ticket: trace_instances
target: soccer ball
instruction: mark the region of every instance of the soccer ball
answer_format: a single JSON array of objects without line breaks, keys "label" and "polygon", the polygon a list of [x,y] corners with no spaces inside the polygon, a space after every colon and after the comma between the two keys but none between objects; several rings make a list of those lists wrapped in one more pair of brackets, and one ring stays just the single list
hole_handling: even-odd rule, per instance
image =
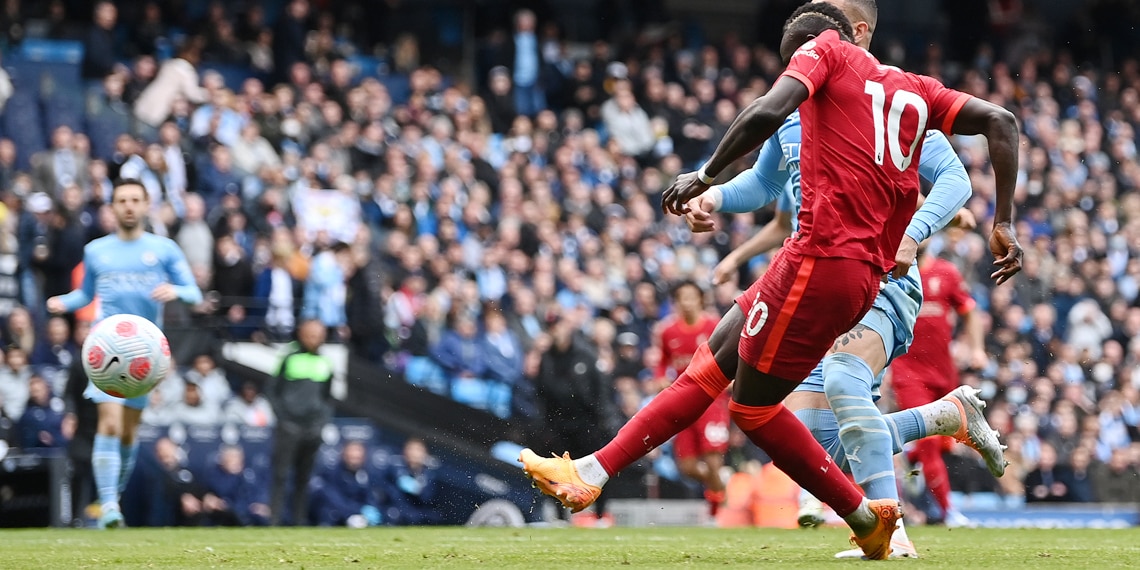
[{"label": "soccer ball", "polygon": [[155,324],[142,317],[126,314],[120,314],[105,318],[93,327],[82,346],[81,357],[86,374],[96,387],[112,397],[131,398],[145,395],[167,376],[171,363],[171,354],[167,338]]}]

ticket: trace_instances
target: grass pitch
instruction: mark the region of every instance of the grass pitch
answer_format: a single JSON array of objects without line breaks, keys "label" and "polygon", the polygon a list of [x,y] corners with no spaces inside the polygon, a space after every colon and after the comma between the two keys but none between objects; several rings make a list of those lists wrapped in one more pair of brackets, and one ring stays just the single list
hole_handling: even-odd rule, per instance
[{"label": "grass pitch", "polygon": [[[655,568],[689,567],[748,568],[771,565],[786,569],[851,566],[867,562],[832,559],[833,553],[847,546],[846,533],[840,529],[805,530],[656,528],[591,530],[566,528],[556,529],[377,528],[364,530],[295,528],[287,529],[131,529],[103,532],[88,530],[17,530],[0,532],[0,569],[158,568],[265,568],[284,569],[345,568],[476,568],[546,570],[615,568],[620,567]],[[915,568],[1078,568],[1136,567],[1140,558],[1140,530],[982,530],[918,528],[908,530],[924,558],[890,563]]]}]

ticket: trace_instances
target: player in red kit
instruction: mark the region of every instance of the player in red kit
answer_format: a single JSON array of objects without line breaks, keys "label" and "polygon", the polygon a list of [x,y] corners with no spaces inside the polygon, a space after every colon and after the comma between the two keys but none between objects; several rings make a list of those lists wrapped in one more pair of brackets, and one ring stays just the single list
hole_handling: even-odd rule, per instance
[{"label": "player in red kit", "polygon": [[[726,390],[694,423],[676,435],[673,442],[674,456],[681,474],[702,483],[713,517],[724,498],[724,483],[720,475],[727,449],[730,417],[728,409],[729,395]],[[718,319],[704,310],[704,293],[696,283],[686,280],[673,289],[675,315],[663,324],[658,341],[662,355],[657,377],[673,380],[685,370],[700,346],[706,343],[717,325]]]},{"label": "player in red kit", "polygon": [[[909,351],[891,364],[891,383],[899,409],[915,408],[934,401],[959,386],[958,370],[950,352],[954,324],[951,320],[955,314],[962,320],[975,360],[985,359],[982,324],[975,310],[975,304],[960,273],[951,262],[926,253],[924,244],[919,253],[924,298],[915,324],[914,341]],[[963,526],[970,522],[951,505],[949,475],[942,457],[943,447],[941,438],[925,438],[915,442],[913,450],[908,457],[912,463],[921,463],[926,483],[944,513],[944,522],[949,526]]]},{"label": "player in red kit", "polygon": [[[813,3],[800,7],[786,24],[780,52],[790,65],[769,91],[740,113],[701,172],[682,175],[663,195],[663,208],[674,215],[685,214],[687,202],[706,191],[716,175],[770,137],[797,106],[801,111],[802,203],[799,232],[788,240],[764,277],[744,294],[719,323],[707,345],[701,346],[685,373],[626,424],[611,443],[588,457],[543,459],[527,449],[519,456],[527,473],[541,490],[577,510],[594,501],[608,477],[696,420],[735,377],[731,408],[733,421],[787,474],[803,488],[831,506],[852,528],[855,541],[870,559],[886,559],[900,511],[894,499],[868,501],[843,474],[807,429],[781,402],[827,353],[836,338],[853,327],[869,308],[887,271],[907,272],[908,265],[893,262],[918,194],[917,162],[926,126],[954,133],[986,134],[998,193],[990,248],[1000,268],[991,275],[1002,284],[1020,270],[1021,250],[1012,231],[1012,198],[1017,169],[1018,132],[1014,116],[1000,107],[949,89],[934,80],[879,64],[872,55],[852,43],[852,27],[846,16],[831,4]],[[784,189],[764,189],[772,202]]]}]

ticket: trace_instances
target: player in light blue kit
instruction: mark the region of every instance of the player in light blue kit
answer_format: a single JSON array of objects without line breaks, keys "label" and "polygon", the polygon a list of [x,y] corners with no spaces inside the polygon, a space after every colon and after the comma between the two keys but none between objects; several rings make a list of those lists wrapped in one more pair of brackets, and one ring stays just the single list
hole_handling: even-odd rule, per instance
[{"label": "player in light blue kit", "polygon": [[[913,339],[914,324],[922,301],[921,281],[914,259],[918,244],[953,220],[972,192],[967,174],[945,136],[936,131],[928,131],[920,158],[919,175],[934,183],[929,195],[912,219],[896,260],[900,267],[887,280],[873,306],[856,327],[835,341],[831,352],[785,402],[808,427],[840,466],[851,471],[870,499],[898,498],[892,459],[904,443],[930,435],[957,435],[967,427],[990,435],[980,411],[982,405],[970,389],[961,389],[930,405],[882,416],[874,405],[883,374],[890,361],[906,352]],[[777,199],[777,217],[722,262],[713,273],[718,284],[754,255],[770,250],[794,233],[800,206],[799,162],[800,128],[798,112],[793,113],[762,148],[756,164],[727,183],[716,186],[691,203],[688,220],[694,232],[712,229],[711,212],[749,212]],[[1004,469],[1003,456],[994,436],[976,447],[991,465]],[[901,524],[892,543],[892,556],[903,557],[917,555]],[[809,495],[799,518],[804,525],[821,524],[822,507]]]},{"label": "player in light blue kit", "polygon": [[[145,217],[150,210],[149,195],[138,180],[117,180],[112,189],[111,206],[117,222],[116,233],[91,241],[84,249],[85,275],[80,289],[46,300],[48,312],[57,314],[75,311],[97,299],[96,320],[118,314],[133,314],[150,320],[162,328],[162,305],[175,299],[193,305],[202,301],[202,294],[195,282],[184,254],[174,241],[144,231]],[[136,432],[141,414],[147,403],[148,395],[125,400],[107,395],[89,382],[84,396],[97,404],[98,418],[92,456],[92,465],[102,511],[99,521],[99,528],[114,528],[122,525],[123,519],[119,504],[119,497],[129,479],[137,453]]]}]

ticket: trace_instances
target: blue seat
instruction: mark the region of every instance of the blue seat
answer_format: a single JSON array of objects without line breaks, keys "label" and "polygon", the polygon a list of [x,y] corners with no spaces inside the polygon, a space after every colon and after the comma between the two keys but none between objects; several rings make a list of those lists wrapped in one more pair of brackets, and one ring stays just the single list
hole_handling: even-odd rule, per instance
[{"label": "blue seat", "polygon": [[82,87],[80,64],[55,62],[37,62],[10,58],[5,60],[4,67],[8,72],[17,91],[27,91],[31,94],[36,96],[53,94],[62,91],[80,91]]},{"label": "blue seat", "polygon": [[256,75],[250,68],[242,66],[205,62],[199,66],[199,72],[200,76],[209,71],[214,71],[220,74],[223,78],[226,87],[232,90],[236,91],[240,90],[242,83],[247,79]]},{"label": "blue seat", "polygon": [[9,100],[0,119],[3,123],[3,130],[16,146],[18,166],[22,169],[30,169],[30,158],[35,153],[44,150],[47,146],[43,128],[39,104],[33,93],[17,90]]},{"label": "blue seat", "polygon": [[43,109],[44,131],[50,135],[51,131],[61,125],[65,125],[77,132],[84,132],[85,122],[85,110],[84,100],[81,94],[74,91],[57,91],[53,94],[43,98]]},{"label": "blue seat", "polygon": [[81,64],[84,54],[84,47],[82,42],[69,40],[57,40],[34,38],[27,38],[21,42],[12,55],[14,57],[25,61],[57,63]]},{"label": "blue seat", "polygon": [[110,160],[115,150],[115,141],[120,134],[130,131],[130,117],[104,108],[103,112],[86,116],[86,132],[91,144],[91,151],[92,157],[101,159],[105,161]]}]

